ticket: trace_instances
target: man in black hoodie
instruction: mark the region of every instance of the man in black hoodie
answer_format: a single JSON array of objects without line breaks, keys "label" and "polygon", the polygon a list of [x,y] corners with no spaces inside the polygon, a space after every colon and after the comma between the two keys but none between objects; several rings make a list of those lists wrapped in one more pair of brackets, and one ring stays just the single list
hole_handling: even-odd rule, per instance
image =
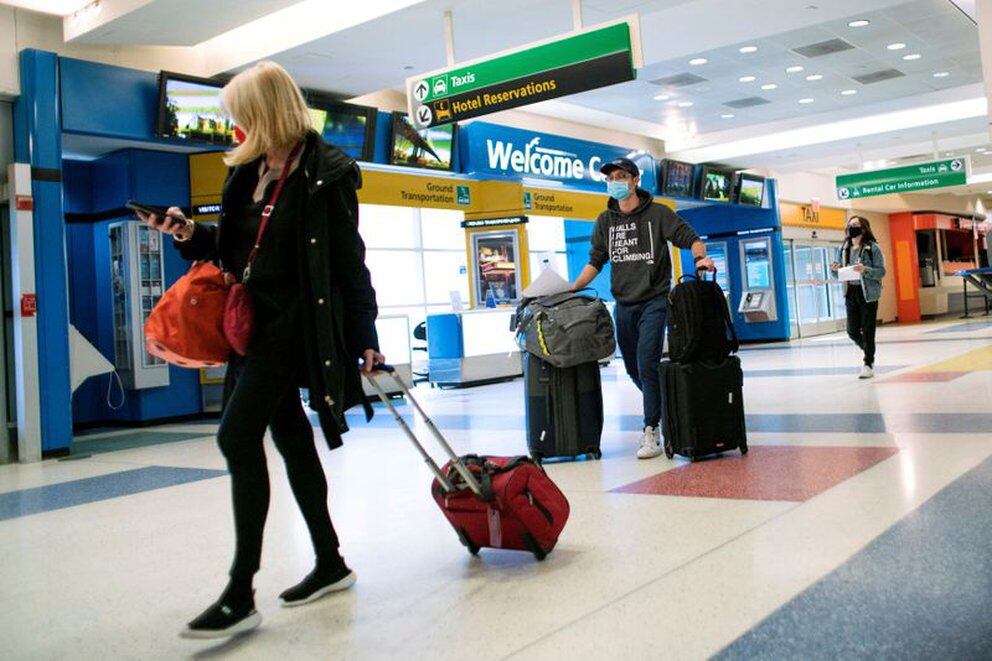
[{"label": "man in black hoodie", "polygon": [[597,276],[607,262],[612,262],[611,290],[616,302],[615,311],[618,339],[627,372],[643,394],[644,430],[637,456],[641,459],[657,458],[662,452],[659,430],[662,412],[663,391],[659,376],[659,365],[662,357],[667,310],[667,298],[671,285],[672,270],[668,244],[692,250],[697,270],[714,270],[713,262],[706,255],[705,245],[694,230],[668,207],[653,202],[651,194],[639,188],[640,171],[634,162],[626,158],[618,158],[602,167],[610,197],[607,209],[597,219],[592,238],[589,263],[572,286],[576,290],[585,287]]}]

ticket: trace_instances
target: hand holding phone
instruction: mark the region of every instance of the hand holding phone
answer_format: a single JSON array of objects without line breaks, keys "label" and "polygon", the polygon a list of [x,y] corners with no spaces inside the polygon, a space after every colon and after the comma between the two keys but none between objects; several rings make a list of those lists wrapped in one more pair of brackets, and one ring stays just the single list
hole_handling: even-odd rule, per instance
[{"label": "hand holding phone", "polygon": [[158,230],[165,234],[171,235],[181,240],[188,240],[192,234],[195,226],[186,218],[181,209],[177,207],[164,208],[128,201],[125,206],[136,212],[138,218],[153,228]]}]

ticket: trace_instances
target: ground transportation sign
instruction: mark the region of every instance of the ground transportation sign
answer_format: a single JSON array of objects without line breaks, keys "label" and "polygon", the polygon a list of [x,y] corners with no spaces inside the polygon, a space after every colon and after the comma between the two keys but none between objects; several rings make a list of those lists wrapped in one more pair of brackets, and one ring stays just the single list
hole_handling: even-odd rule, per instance
[{"label": "ground transportation sign", "polygon": [[488,114],[635,79],[635,64],[641,60],[634,51],[640,40],[635,19],[626,20],[571,33],[447,69],[412,77],[407,80],[408,110],[415,126],[420,129]]},{"label": "ground transportation sign", "polygon": [[967,183],[967,160],[963,158],[954,158],[889,169],[863,172],[836,177],[837,198],[841,200],[853,199],[883,195],[908,193],[929,189],[962,185]]}]

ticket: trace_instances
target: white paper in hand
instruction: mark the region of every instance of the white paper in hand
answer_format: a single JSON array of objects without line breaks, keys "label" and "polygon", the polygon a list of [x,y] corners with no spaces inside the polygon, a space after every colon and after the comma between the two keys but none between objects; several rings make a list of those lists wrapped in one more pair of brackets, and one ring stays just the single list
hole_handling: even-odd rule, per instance
[{"label": "white paper in hand", "polygon": [[563,278],[553,268],[546,268],[528,287],[523,290],[523,297],[534,298],[553,295],[568,291],[570,287],[570,283]]},{"label": "white paper in hand", "polygon": [[840,281],[860,281],[862,275],[856,271],[854,265],[851,266],[843,267],[838,270],[838,277]]}]

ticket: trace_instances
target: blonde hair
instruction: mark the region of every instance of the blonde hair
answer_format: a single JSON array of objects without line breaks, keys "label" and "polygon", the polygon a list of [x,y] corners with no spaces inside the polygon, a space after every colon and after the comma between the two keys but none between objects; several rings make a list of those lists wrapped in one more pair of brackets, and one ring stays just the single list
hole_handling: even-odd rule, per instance
[{"label": "blonde hair", "polygon": [[223,89],[220,96],[222,105],[247,136],[245,141],[224,154],[224,162],[230,167],[251,162],[271,149],[287,147],[302,139],[312,127],[310,115],[299,87],[283,67],[273,62],[263,61],[235,76]]}]

